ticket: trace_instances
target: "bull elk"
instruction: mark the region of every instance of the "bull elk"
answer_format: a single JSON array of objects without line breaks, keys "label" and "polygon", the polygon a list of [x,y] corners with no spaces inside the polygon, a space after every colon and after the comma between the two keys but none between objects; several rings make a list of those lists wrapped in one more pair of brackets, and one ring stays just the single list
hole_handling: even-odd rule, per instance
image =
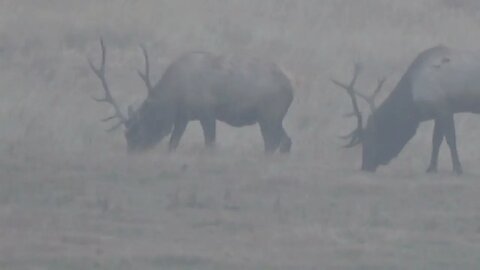
[{"label": "bull elk", "polygon": [[[457,150],[454,114],[465,112],[480,114],[480,55],[472,52],[457,50],[443,46],[436,46],[420,53],[409,67],[396,86],[383,103],[372,112],[364,129],[360,124],[357,128],[361,134],[361,142],[363,146],[362,157],[362,170],[369,171],[375,171],[379,165],[385,165],[398,155],[405,145],[415,134],[420,123],[429,120],[434,120],[431,157],[427,172],[436,172],[440,146],[445,137],[450,150],[454,173],[461,174],[462,168]],[[354,94],[351,101],[356,104],[356,99]]]},{"label": "bull elk", "polygon": [[198,120],[202,126],[206,147],[214,146],[216,135],[216,119],[232,126],[239,127],[248,125],[259,124],[265,147],[265,151],[268,155],[279,149],[280,152],[289,152],[291,147],[291,140],[285,131],[283,125],[283,120],[293,100],[293,90],[290,80],[280,68],[273,63],[252,59],[220,56],[205,52],[191,52],[182,55],[170,64],[161,78],[155,85],[151,84],[149,77],[149,64],[147,51],[142,46],[142,50],[145,60],[145,73],[138,72],[148,90],[148,94],[138,110],[134,111],[129,107],[127,116],[124,115],[112,96],[105,77],[106,50],[103,40],[100,41],[102,54],[100,67],[96,67],[89,59],[90,66],[101,82],[105,93],[105,97],[96,101],[112,104],[116,115],[102,120],[107,121],[116,118],[120,121],[109,130],[124,126],[128,152],[142,152],[153,147],[165,137],[171,133],[169,145],[169,151],[176,149],[189,121]]}]

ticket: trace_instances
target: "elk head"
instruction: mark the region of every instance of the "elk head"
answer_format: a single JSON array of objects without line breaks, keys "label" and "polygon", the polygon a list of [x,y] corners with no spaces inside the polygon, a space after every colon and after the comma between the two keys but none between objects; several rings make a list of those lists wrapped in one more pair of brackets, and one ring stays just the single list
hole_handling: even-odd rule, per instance
[{"label": "elk head", "polygon": [[[353,112],[345,114],[345,117],[357,117],[357,127],[350,133],[344,136],[339,136],[343,139],[349,139],[349,142],[344,146],[348,148],[355,146],[361,143],[363,144],[362,170],[373,171],[375,170],[377,165],[370,165],[369,160],[375,159],[375,148],[365,146],[375,140],[375,122],[374,113],[376,109],[375,100],[376,97],[381,90],[386,79],[382,78],[378,80],[376,88],[371,95],[367,95],[355,90],[355,83],[361,70],[361,66],[355,63],[353,77],[349,84],[342,83],[334,79],[330,79],[334,84],[344,89],[345,89],[351,100],[353,108]],[[357,96],[367,103],[370,109],[371,114],[368,120],[367,127],[363,128],[363,118],[357,102]]]},{"label": "elk head", "polygon": [[153,90],[149,75],[149,61],[147,51],[143,46],[141,47],[145,60],[145,72],[138,71],[139,75],[144,82],[148,91],[148,95],[146,99],[138,110],[133,110],[131,106],[128,107],[128,113],[126,117],[122,112],[120,107],[114,99],[112,95],[105,76],[106,71],[106,49],[103,40],[100,40],[101,50],[101,62],[100,67],[96,67],[89,58],[88,62],[91,68],[101,82],[105,93],[104,98],[92,98],[98,102],[102,102],[110,104],[114,109],[115,115],[102,119],[103,123],[114,119],[118,119],[117,123],[107,130],[107,132],[113,131],[122,126],[125,126],[125,136],[127,143],[127,147],[128,153],[142,152],[152,147],[166,135],[170,132],[171,127],[162,125],[162,121],[158,120],[162,118],[160,102],[151,98],[151,94]]}]

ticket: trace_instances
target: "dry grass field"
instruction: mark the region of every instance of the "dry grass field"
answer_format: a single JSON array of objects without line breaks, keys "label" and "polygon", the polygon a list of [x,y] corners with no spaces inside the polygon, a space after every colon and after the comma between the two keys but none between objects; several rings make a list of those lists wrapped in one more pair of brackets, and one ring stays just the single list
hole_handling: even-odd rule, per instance
[{"label": "dry grass field", "polygon": [[[341,117],[350,110],[349,98],[328,79],[350,80],[353,62],[360,62],[365,67],[358,85],[365,92],[374,88],[378,77],[388,77],[381,99],[392,89],[409,64],[420,51],[438,44],[480,51],[480,4],[473,0],[144,0],[1,0],[0,5],[0,269],[190,269],[201,270],[232,269],[280,269],[400,270],[479,269],[480,260],[480,116],[456,115],[459,150],[466,174],[459,177],[452,175],[448,148],[442,147],[438,174],[424,174],[429,161],[432,123],[424,123],[397,159],[374,174],[360,172],[361,148],[344,149],[338,136],[354,129],[355,122]],[[190,125],[176,153],[168,154],[165,141],[146,154],[127,157],[125,141],[121,131],[106,133],[108,126],[98,120],[113,112],[109,106],[96,103],[90,96],[102,96],[101,86],[87,64],[87,57],[99,61],[99,36],[104,37],[108,50],[108,77],[113,93],[125,111],[129,103],[137,107],[146,95],[146,89],[135,71],[144,66],[139,43],[148,48],[152,62],[152,75],[156,81],[170,62],[183,52],[194,50],[251,55],[273,60],[287,69],[296,79],[295,99],[285,120],[285,126],[293,141],[292,154],[265,157],[258,126],[234,128],[219,123],[216,148],[212,151],[204,150],[201,128],[196,122]]]}]

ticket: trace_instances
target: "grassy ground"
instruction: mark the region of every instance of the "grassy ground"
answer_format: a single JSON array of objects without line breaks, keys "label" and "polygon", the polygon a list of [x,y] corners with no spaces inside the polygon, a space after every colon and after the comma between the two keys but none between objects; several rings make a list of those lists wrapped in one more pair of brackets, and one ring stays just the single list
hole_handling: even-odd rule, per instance
[{"label": "grassy ground", "polygon": [[[440,172],[434,176],[425,174],[430,152],[431,123],[425,123],[397,159],[373,175],[359,172],[360,148],[344,150],[337,135],[348,132],[355,123],[340,116],[351,109],[346,95],[331,84],[329,78],[350,79],[353,62],[361,62],[365,67],[358,87],[373,90],[377,77],[388,76],[382,98],[390,91],[413,58],[422,50],[440,43],[466,49],[480,49],[480,7],[475,0],[333,0],[313,1],[265,0],[261,1],[183,0],[174,1],[82,0],[2,0],[0,4],[0,208],[0,269],[376,269],[477,269],[480,264],[480,187],[478,161],[480,157],[480,121],[476,115],[457,115],[459,150],[466,173],[460,177],[452,176],[448,152],[443,148],[440,160]],[[294,103],[285,120],[286,128],[293,140],[293,153],[288,156],[264,157],[258,127],[234,128],[219,124],[217,148],[212,152],[204,150],[199,124],[191,123],[177,153],[167,154],[165,142],[143,156],[126,156],[124,137],[120,131],[108,134],[99,119],[111,113],[111,108],[94,102],[90,97],[101,95],[100,85],[88,67],[86,57],[99,58],[99,36],[104,36],[108,49],[108,78],[115,96],[125,109],[130,103],[138,106],[147,93],[135,70],[143,66],[139,43],[145,44],[150,51],[154,79],[158,79],[168,63],[181,53],[190,50],[205,50],[221,53],[239,53],[272,59],[291,71],[298,83]]]}]

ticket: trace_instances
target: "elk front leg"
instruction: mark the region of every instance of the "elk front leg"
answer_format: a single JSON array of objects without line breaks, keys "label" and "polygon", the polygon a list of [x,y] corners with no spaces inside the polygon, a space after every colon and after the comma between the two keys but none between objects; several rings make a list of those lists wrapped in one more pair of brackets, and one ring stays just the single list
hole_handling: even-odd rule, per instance
[{"label": "elk front leg", "polygon": [[188,121],[184,119],[178,119],[175,121],[174,128],[174,129],[170,138],[169,147],[169,152],[173,152],[178,146],[180,140],[186,128]]},{"label": "elk front leg", "polygon": [[200,123],[202,127],[205,140],[205,144],[207,148],[211,148],[214,146],[216,137],[216,122],[215,118],[210,117],[206,117],[206,118],[200,120]]},{"label": "elk front leg", "polygon": [[432,139],[432,148],[430,164],[427,170],[428,173],[437,171],[438,158],[439,152],[440,147],[444,137],[444,130],[442,126],[442,121],[440,120],[435,120],[434,129]]},{"label": "elk front leg", "polygon": [[447,143],[450,149],[453,168],[454,173],[458,174],[459,175],[463,173],[462,167],[460,163],[456,144],[456,136],[454,120],[453,114],[451,114],[443,120],[444,122],[444,131]]}]

